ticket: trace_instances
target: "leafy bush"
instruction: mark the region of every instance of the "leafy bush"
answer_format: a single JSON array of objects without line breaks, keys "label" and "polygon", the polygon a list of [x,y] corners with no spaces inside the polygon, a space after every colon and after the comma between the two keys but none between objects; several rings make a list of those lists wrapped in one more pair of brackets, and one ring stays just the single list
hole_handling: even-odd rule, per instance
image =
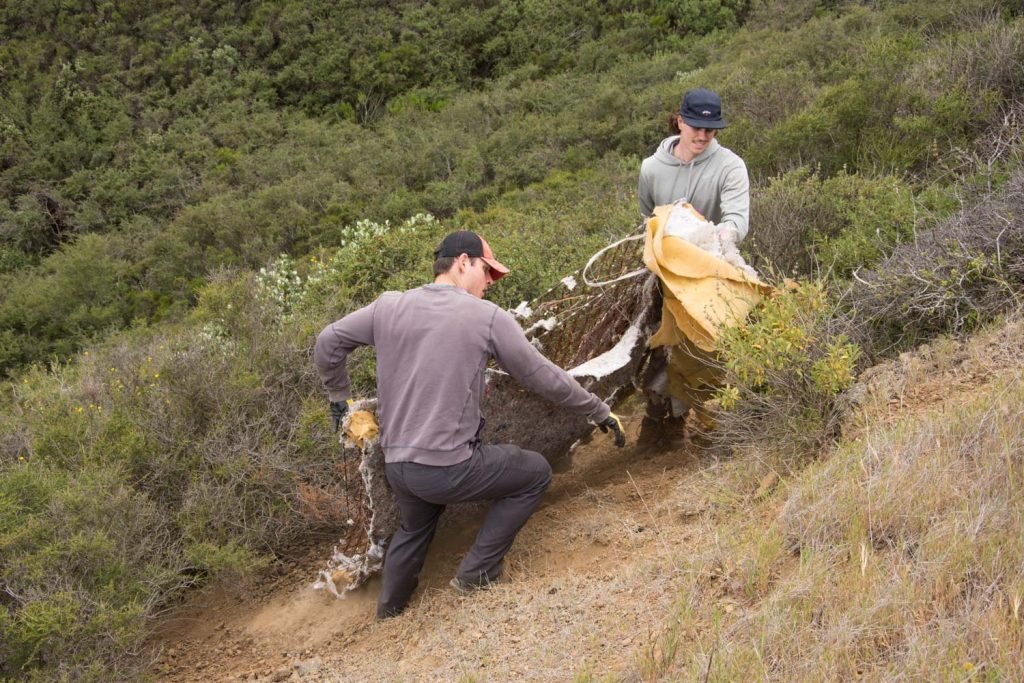
[{"label": "leafy bush", "polygon": [[724,369],[723,385],[715,395],[721,409],[717,420],[716,441],[729,448],[756,451],[782,468],[793,468],[809,455],[815,455],[836,437],[840,415],[837,398],[854,380],[861,352],[849,333],[851,322],[841,316],[835,303],[829,300],[823,282],[788,285],[770,297],[757,309],[748,324],[724,329],[719,340],[719,357]]},{"label": "leafy bush", "polygon": [[868,177],[842,171],[835,176],[826,178],[804,167],[772,179],[768,186],[752,198],[752,228],[749,248],[753,251],[755,264],[776,268],[785,272],[811,273],[817,270],[837,279],[847,278],[857,269],[870,266],[917,232],[928,228],[953,210],[953,203],[935,188],[916,193],[908,183],[892,176]]},{"label": "leafy bush", "polygon": [[0,545],[5,560],[0,567],[0,578],[6,589],[0,638],[6,651],[0,674],[42,681],[60,671],[66,679],[98,681],[124,677],[138,665],[125,660],[123,653],[138,651],[146,634],[141,618],[156,592],[165,591],[181,581],[169,560],[174,547],[167,545],[168,525],[145,495],[132,490],[122,472],[102,465],[91,465],[70,476],[31,455],[0,477]]},{"label": "leafy bush", "polygon": [[66,357],[88,342],[109,331],[123,327],[132,318],[132,302],[127,275],[129,264],[120,257],[114,241],[105,236],[88,234],[65,246],[27,274],[23,271],[6,277],[7,294],[0,304],[0,321],[6,341],[0,353],[0,371],[53,356]]},{"label": "leafy bush", "polygon": [[[184,588],[227,576],[250,574],[268,561],[267,551],[348,516],[330,459],[331,441],[324,401],[311,405],[305,398],[319,387],[309,363],[307,345],[293,346],[279,309],[259,293],[254,277],[223,277],[202,291],[194,322],[166,335],[139,334],[84,353],[78,364],[28,373],[17,383],[0,422],[0,578],[12,597],[1,602],[4,659],[0,676],[102,680],[132,678],[145,661],[132,654],[140,650],[149,618]],[[298,493],[303,486],[333,491],[334,515],[326,519],[306,518]]]},{"label": "leafy bush", "polygon": [[636,160],[610,156],[595,170],[553,174],[544,181],[507,195],[485,212],[460,214],[455,221],[459,228],[473,230],[485,235],[500,260],[511,268],[512,273],[488,291],[489,299],[506,308],[513,308],[523,301],[537,297],[562,278],[580,268],[594,251],[638,229],[640,221],[634,200]]}]

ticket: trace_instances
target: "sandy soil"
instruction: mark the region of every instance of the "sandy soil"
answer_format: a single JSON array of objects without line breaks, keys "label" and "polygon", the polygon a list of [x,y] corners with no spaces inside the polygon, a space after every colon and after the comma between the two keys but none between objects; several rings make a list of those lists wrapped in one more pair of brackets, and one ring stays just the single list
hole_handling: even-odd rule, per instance
[{"label": "sandy soil", "polygon": [[674,560],[700,540],[699,512],[679,506],[676,497],[680,479],[705,465],[688,443],[674,450],[640,448],[635,442],[640,419],[626,417],[633,441],[620,451],[600,432],[577,448],[570,471],[557,474],[543,504],[519,536],[506,561],[504,582],[471,598],[457,595],[446,585],[478,529],[478,519],[455,520],[440,529],[429,554],[419,588],[409,609],[400,617],[378,623],[373,619],[379,578],[341,600],[309,587],[330,553],[330,544],[307,549],[306,558],[267,574],[246,590],[208,592],[164,620],[159,639],[164,651],[157,668],[160,680],[178,683],[208,681],[569,680],[579,671],[597,674],[623,670],[657,640],[663,622],[672,616],[679,573]]}]

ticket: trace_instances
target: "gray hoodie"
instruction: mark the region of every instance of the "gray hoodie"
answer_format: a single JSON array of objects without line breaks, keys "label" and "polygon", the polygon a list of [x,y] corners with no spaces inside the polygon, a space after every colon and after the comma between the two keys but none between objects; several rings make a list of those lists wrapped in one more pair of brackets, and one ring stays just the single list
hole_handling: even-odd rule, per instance
[{"label": "gray hoodie", "polygon": [[713,140],[704,151],[687,164],[673,156],[673,149],[680,137],[672,136],[663,140],[654,154],[644,160],[641,166],[638,190],[638,197],[641,214],[646,217],[651,215],[655,206],[669,204],[679,199],[686,199],[710,221],[716,224],[731,224],[736,230],[739,240],[743,239],[748,232],[749,209],[749,181],[746,166],[739,156]]}]

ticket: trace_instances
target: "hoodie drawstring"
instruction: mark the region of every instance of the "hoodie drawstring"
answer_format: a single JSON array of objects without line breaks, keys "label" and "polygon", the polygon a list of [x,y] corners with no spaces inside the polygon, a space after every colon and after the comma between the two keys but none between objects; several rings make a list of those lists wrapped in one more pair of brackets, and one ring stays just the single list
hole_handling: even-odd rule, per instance
[{"label": "hoodie drawstring", "polygon": [[694,170],[696,159],[686,162],[679,162],[679,166],[677,169],[676,175],[673,181],[672,191],[674,195],[679,176],[685,166],[688,170],[688,176],[687,181],[686,194],[681,197],[677,197],[673,200],[683,198],[685,202],[692,203],[692,193],[695,186]]}]

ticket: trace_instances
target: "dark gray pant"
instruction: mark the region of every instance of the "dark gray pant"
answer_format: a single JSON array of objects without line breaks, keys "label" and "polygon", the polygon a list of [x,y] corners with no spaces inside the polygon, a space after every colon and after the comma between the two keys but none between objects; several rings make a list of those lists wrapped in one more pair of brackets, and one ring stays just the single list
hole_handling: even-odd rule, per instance
[{"label": "dark gray pant", "polygon": [[455,575],[470,584],[496,580],[501,571],[503,558],[510,548],[518,532],[539,504],[551,481],[551,467],[541,454],[507,444],[479,446],[470,458],[456,465],[441,467],[410,463],[390,463],[385,466],[386,475],[400,510],[401,524],[388,545],[384,561],[383,583],[378,602],[377,614],[379,618],[393,616],[404,610],[414,590],[439,519],[447,504],[452,503],[488,500],[492,501],[475,541]]}]

